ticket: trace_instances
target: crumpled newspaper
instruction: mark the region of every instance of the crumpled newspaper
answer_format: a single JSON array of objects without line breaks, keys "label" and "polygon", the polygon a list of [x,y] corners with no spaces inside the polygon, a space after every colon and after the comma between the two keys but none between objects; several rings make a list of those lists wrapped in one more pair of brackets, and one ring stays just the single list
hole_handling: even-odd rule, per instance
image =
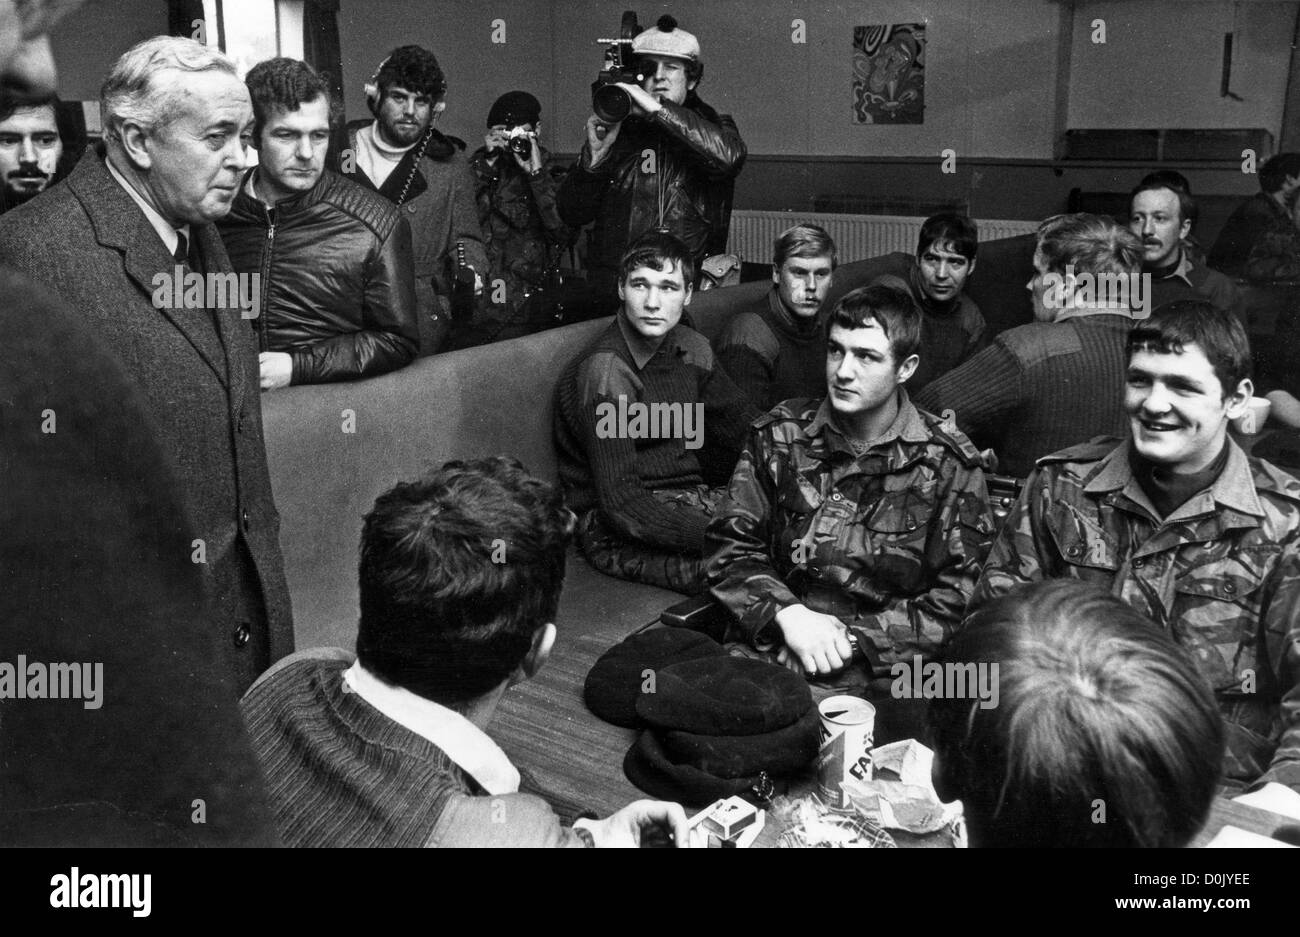
[{"label": "crumpled newspaper", "polygon": [[844,811],[827,807],[815,793],[793,800],[780,797],[773,801],[772,814],[782,825],[776,844],[778,848],[896,848],[896,843],[887,832],[855,811]]},{"label": "crumpled newspaper", "polygon": [[873,754],[873,779],[863,781],[849,780],[844,783],[844,792],[850,804],[866,817],[882,827],[903,830],[916,834],[934,833],[952,824],[963,815],[960,800],[945,804],[940,801],[934,790],[931,779],[932,751],[914,739],[908,739],[875,748]]}]

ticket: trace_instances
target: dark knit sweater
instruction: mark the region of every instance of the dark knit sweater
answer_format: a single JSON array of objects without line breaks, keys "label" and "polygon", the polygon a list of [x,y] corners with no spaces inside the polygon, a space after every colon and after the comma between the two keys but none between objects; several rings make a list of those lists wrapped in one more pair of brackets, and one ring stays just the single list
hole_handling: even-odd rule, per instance
[{"label": "dark knit sweater", "polygon": [[729,320],[715,341],[717,359],[727,373],[755,407],[764,412],[786,399],[824,396],[826,392],[826,343],[824,329],[826,312],[823,308],[816,317],[804,318],[791,314],[781,302],[777,289],[773,287],[766,295],[749,306],[738,310]]},{"label": "dark knit sweater", "polygon": [[1168,303],[1184,300],[1208,300],[1215,308],[1225,312],[1237,313],[1240,297],[1233,281],[1222,274],[1203,265],[1193,263],[1189,260],[1182,274],[1176,272],[1181,263],[1165,270],[1143,270],[1151,274],[1149,305],[1152,312]]},{"label": "dark knit sweater", "polygon": [[[557,388],[555,436],[560,476],[570,508],[580,513],[598,507],[605,523],[623,536],[668,549],[699,554],[709,518],[703,512],[664,504],[650,493],[655,490],[688,488],[727,479],[738,457],[750,421],[758,414],[724,371],[716,365],[708,340],[680,323],[664,337],[656,352],[639,363],[619,326],[621,315],[564,370]],[[618,412],[632,404],[676,404],[681,412],[703,403],[703,448],[689,448],[681,433],[663,438],[635,437],[629,432],[601,433],[601,413]]]},{"label": "dark knit sweater", "polygon": [[1127,436],[1128,424],[1123,402],[1127,364],[1126,339],[1133,322],[1129,316],[1111,313],[1076,316],[1057,323],[1031,323],[1000,334],[991,345],[964,364],[923,388],[915,397],[916,406],[939,415],[948,408],[956,412],[958,426],[982,446],[992,446],[998,457],[998,473],[1026,477],[1038,458],[1100,435]]},{"label": "dark knit sweater", "polygon": [[916,257],[902,252],[893,252],[883,259],[883,273],[872,282],[908,291],[922,313],[922,333],[918,368],[904,385],[912,394],[972,357],[986,344],[986,323],[976,303],[963,292],[954,299],[942,304],[934,300],[924,291]]}]

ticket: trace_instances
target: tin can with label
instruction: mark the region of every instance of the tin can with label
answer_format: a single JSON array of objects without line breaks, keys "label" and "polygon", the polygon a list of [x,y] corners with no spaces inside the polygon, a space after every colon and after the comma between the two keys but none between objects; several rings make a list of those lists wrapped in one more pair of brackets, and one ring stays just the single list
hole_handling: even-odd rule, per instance
[{"label": "tin can with label", "polygon": [[817,761],[819,796],[828,806],[843,807],[843,786],[846,781],[864,781],[872,779],[872,753],[874,738],[875,707],[869,702],[857,696],[830,696],[819,704],[820,730],[821,743]]}]

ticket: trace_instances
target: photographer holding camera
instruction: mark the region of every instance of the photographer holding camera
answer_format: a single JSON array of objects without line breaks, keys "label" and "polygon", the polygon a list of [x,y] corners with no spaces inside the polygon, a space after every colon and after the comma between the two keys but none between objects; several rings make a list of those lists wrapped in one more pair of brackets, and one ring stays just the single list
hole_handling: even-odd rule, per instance
[{"label": "photographer holding camera", "polygon": [[[704,71],[697,37],[678,28],[672,16],[662,16],[656,26],[612,46],[593,93],[594,114],[586,122],[586,141],[579,159],[560,187],[556,198],[560,217],[574,229],[594,221],[588,240],[588,284],[597,315],[607,314],[617,303],[618,261],[630,243],[654,228],[663,229],[685,242],[698,268],[705,257],[725,251],[734,183],[746,157],[746,148],[730,115],[719,115],[694,93]],[[636,19],[625,13],[625,31]]]},{"label": "photographer holding camera", "polygon": [[485,306],[461,345],[468,346],[522,336],[559,324],[555,316],[559,291],[558,256],[568,242],[569,232],[556,210],[556,186],[550,154],[540,144],[540,104],[534,96],[524,91],[511,91],[498,98],[488,113],[485,144],[469,158],[475,178],[478,215],[486,240],[490,266]]}]

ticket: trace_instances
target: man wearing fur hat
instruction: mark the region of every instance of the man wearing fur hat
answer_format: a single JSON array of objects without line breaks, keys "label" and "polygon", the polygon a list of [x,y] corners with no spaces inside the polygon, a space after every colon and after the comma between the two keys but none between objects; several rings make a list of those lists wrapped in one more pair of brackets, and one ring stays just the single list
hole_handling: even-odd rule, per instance
[{"label": "man wearing fur hat", "polygon": [[559,190],[556,200],[561,218],[575,228],[594,222],[588,240],[588,283],[602,314],[617,305],[618,262],[630,243],[652,229],[662,228],[682,240],[693,254],[696,270],[705,257],[725,251],[735,178],[743,164],[747,151],[734,121],[705,104],[695,92],[704,70],[697,37],[677,27],[675,19],[667,15],[634,38],[631,49],[637,61],[647,66],[642,84],[619,83],[632,102],[630,114],[624,121],[610,123],[593,114],[586,123],[586,141],[579,159]]},{"label": "man wearing fur hat", "polygon": [[441,350],[451,327],[451,296],[458,263],[457,244],[464,245],[464,263],[473,270],[475,295],[481,295],[488,263],[474,202],[474,180],[462,151],[464,144],[435,130],[433,124],[445,108],[446,79],[434,55],[417,45],[398,47],[383,61],[366,86],[366,100],[376,119],[348,124],[349,147],[342,154],[339,171],[355,181],[382,194],[399,207],[411,225],[422,356]]}]

